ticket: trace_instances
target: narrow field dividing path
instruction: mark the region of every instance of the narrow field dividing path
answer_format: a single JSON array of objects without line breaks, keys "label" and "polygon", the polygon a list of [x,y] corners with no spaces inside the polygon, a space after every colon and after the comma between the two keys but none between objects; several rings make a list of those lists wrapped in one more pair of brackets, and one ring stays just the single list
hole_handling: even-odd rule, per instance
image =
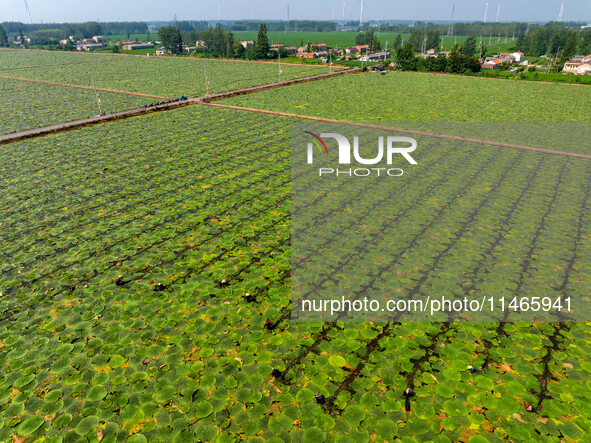
[{"label": "narrow field dividing path", "polygon": [[[70,87],[74,88],[90,90],[94,90],[94,88],[90,86],[75,85],[53,82],[37,80],[22,78],[6,76],[0,75],[0,78],[4,79],[29,82],[49,85]],[[101,88],[96,88],[97,91],[131,95],[135,96],[153,98],[163,100],[168,100],[169,98],[161,96],[141,93],[118,90],[107,89]]]}]

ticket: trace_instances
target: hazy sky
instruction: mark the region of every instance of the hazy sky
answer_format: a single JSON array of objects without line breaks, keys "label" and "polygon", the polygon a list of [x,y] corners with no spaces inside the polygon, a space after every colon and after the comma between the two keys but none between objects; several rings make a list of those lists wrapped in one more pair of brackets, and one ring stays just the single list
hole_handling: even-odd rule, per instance
[{"label": "hazy sky", "polygon": [[[244,19],[285,19],[288,3],[291,19],[343,19],[343,4],[345,3],[345,19],[359,20],[360,10],[360,0],[193,0],[93,0],[89,1],[71,0],[28,0],[33,22],[80,22],[92,20],[105,21],[135,21],[172,20],[176,13],[178,20],[216,20],[220,14],[223,20]],[[449,20],[453,3],[455,5],[455,21],[483,20],[486,0],[364,0],[364,19]],[[497,7],[500,6],[500,21],[543,21],[556,20],[560,11],[562,0],[489,0],[487,21],[496,21]],[[591,0],[565,0],[563,21],[591,21]],[[25,0],[0,0],[0,21],[29,21],[25,6]]]}]

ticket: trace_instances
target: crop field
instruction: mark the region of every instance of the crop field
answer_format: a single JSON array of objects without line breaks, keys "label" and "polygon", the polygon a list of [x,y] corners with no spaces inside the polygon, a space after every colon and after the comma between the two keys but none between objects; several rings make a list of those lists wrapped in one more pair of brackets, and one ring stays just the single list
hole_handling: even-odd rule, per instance
[{"label": "crop field", "polygon": [[[279,65],[268,63],[251,63],[235,61],[199,60],[195,58],[168,58],[117,56],[109,56],[102,63],[84,63],[7,71],[11,77],[22,78],[76,85],[91,86],[90,76],[93,75],[96,87],[121,91],[134,92],[171,97],[204,95],[207,91],[205,74],[209,82],[209,90],[213,93],[279,81]],[[297,78],[321,73],[326,71],[314,66],[292,65],[281,64],[281,80]],[[26,51],[29,66],[45,64],[51,60],[47,58],[47,53]],[[42,54],[43,63],[37,60],[38,54]],[[106,57],[97,54],[86,57]],[[12,55],[15,51],[11,51],[8,56]]]},{"label": "crop field", "polygon": [[[268,31],[268,36],[270,44],[277,43],[282,43],[286,45],[292,45],[299,47],[302,39],[305,46],[309,42],[313,44],[322,42],[326,43],[329,47],[346,48],[354,45],[357,32],[353,31],[319,32],[296,32]],[[487,37],[482,39],[490,51],[504,50],[514,46],[513,42],[504,43],[506,37]],[[466,36],[443,36],[442,34],[441,39],[444,50],[451,50],[456,42],[461,45],[466,39]],[[393,45],[398,33],[386,32],[380,32],[375,28],[376,35],[380,41],[384,50],[387,41],[390,49]],[[258,31],[234,31],[233,34],[243,40],[256,40]],[[402,34],[401,36],[404,41],[408,40],[411,34]],[[490,39],[490,46],[488,43]]]},{"label": "crop field", "polygon": [[[590,432],[591,363],[588,325],[581,323],[473,323],[299,324],[290,321],[290,119],[208,107],[190,107],[11,144],[0,152],[2,222],[0,280],[0,441],[26,437],[54,441],[241,441],[471,441],[582,441]],[[463,288],[502,286],[503,269],[509,271],[515,294],[544,284],[539,275],[552,275],[551,285],[566,294],[589,293],[589,269],[575,263],[588,263],[590,161],[441,141],[437,146],[416,154],[421,168],[409,178],[412,198],[391,201],[407,216],[388,223],[402,233],[397,243],[404,278],[417,284],[441,282],[458,264],[464,269]],[[403,391],[412,385],[415,395],[407,399],[412,412],[406,412]],[[481,230],[504,219],[507,229]],[[486,267],[497,270],[489,281],[482,272]],[[516,259],[520,266],[510,271],[508,263]],[[541,250],[552,251],[548,260]]]},{"label": "crop field", "polygon": [[11,75],[12,71],[34,66],[43,66],[59,64],[65,64],[95,62],[110,60],[113,56],[109,54],[92,54],[85,52],[41,51],[6,49],[0,48],[0,75]]},{"label": "crop field", "polygon": [[[5,114],[10,117],[0,119],[0,134],[7,133],[90,117],[99,113],[94,91],[68,87],[38,84],[24,81],[4,79],[0,78],[0,89],[1,105]],[[126,109],[135,108],[154,101],[153,99],[121,94],[101,92],[99,94],[103,111],[110,113]]]},{"label": "crop field", "polygon": [[[321,187],[299,175],[301,164],[292,158],[292,125],[300,119],[195,105],[0,145],[0,441],[93,442],[347,442],[591,442],[591,324],[557,320],[585,319],[591,284],[591,160],[418,135],[419,148],[412,155],[419,162],[382,194],[346,175]],[[590,90],[579,87],[407,73],[344,76],[230,99],[221,103],[344,120],[373,122],[589,154]],[[318,235],[341,271],[366,270],[363,286],[380,289],[382,274],[392,271],[405,298],[431,294],[569,297],[580,311],[545,322],[452,321],[411,323],[400,320],[349,323],[339,316],[331,322],[304,323],[293,318],[294,263],[314,262],[319,255],[306,256],[293,243],[293,221],[305,222],[297,228]],[[0,50],[0,74],[87,86],[92,72],[97,87],[169,96],[204,94],[203,61]],[[95,114],[94,91],[0,79],[3,114],[0,133]],[[212,92],[276,81],[277,65],[207,60],[206,67]],[[100,92],[106,111],[136,106],[154,99]],[[391,262],[355,254],[361,244],[377,245],[390,254]],[[320,73],[320,67],[284,66],[283,78]],[[333,197],[339,185],[350,185],[346,203]],[[339,275],[327,274],[318,284],[338,287]],[[294,205],[295,178],[307,205]],[[370,227],[361,224],[360,213],[376,215]],[[337,225],[323,215],[343,212]],[[104,63],[76,62],[108,57]],[[2,71],[15,65],[32,68]]]},{"label": "crop field", "polygon": [[[591,88],[557,84],[553,85],[470,77],[402,72],[384,74],[372,73],[365,75],[349,75],[331,79],[318,83],[295,85],[277,90],[269,90],[254,94],[230,98],[221,102],[225,104],[352,121],[377,122],[497,122],[591,121]],[[355,101],[355,106],[350,105],[355,96],[363,98]]]}]

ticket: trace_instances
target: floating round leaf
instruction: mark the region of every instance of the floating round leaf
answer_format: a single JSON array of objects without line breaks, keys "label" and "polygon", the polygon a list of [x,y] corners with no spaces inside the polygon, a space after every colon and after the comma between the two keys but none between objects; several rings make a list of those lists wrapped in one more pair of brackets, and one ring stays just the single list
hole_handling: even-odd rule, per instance
[{"label": "floating round leaf", "polygon": [[202,400],[204,401],[200,401],[195,404],[195,409],[194,416],[199,419],[207,417],[212,414],[212,413],[214,409],[212,404],[208,401]]},{"label": "floating round leaf", "polygon": [[366,415],[366,411],[361,406],[355,405],[349,405],[345,410],[343,414],[343,419],[348,425],[352,427],[356,427],[360,425],[361,421],[365,419]]},{"label": "floating round leaf", "polygon": [[42,426],[45,421],[42,417],[34,416],[27,419],[20,424],[17,430],[17,434],[22,437],[28,436],[34,433],[38,429]]},{"label": "floating round leaf", "polygon": [[107,392],[107,391],[104,387],[100,386],[92,386],[88,391],[86,396],[86,400],[89,401],[97,401],[101,400],[106,396]]},{"label": "floating round leaf", "polygon": [[86,435],[91,431],[97,428],[99,424],[99,418],[93,415],[85,418],[81,420],[75,428],[75,432],[80,435]]}]

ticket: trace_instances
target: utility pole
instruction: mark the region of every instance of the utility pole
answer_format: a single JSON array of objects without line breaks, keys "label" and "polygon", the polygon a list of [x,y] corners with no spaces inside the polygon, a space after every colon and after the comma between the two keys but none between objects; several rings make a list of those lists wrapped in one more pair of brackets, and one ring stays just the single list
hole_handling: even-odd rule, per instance
[{"label": "utility pole", "polygon": [[289,3],[287,6],[287,20],[285,28],[285,33],[286,35],[289,29]]},{"label": "utility pole", "polygon": [[204,69],[205,81],[206,85],[207,95],[209,95],[210,94],[209,83],[206,70],[206,66],[205,61],[203,65]]},{"label": "utility pole", "polygon": [[91,80],[95,94],[96,99],[98,104],[99,110],[99,115],[103,115],[101,104],[101,101],[97,91],[95,85],[93,78],[93,76],[91,73]]},{"label": "utility pole", "polygon": [[279,47],[278,50],[278,54],[279,70],[279,79],[278,81],[280,84],[281,80],[281,72],[282,74],[281,65],[281,58],[279,50]]}]

